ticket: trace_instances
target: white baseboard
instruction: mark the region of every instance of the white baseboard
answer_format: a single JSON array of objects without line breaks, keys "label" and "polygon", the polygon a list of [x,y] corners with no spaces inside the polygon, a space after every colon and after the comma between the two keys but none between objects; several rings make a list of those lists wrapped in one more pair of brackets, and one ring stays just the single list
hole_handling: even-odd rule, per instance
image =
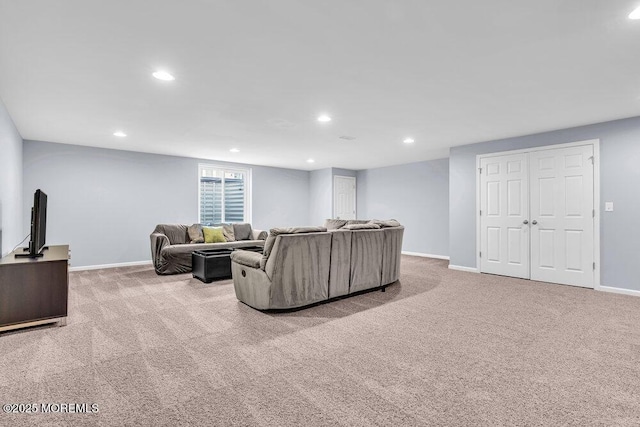
[{"label": "white baseboard", "polygon": [[640,296],[640,291],[614,287],[606,286],[600,286],[600,287],[596,289],[605,292],[607,292],[621,294],[635,296]]},{"label": "white baseboard", "polygon": [[152,265],[152,261],[149,260],[145,261],[140,261],[119,263],[98,265],[85,266],[71,267],[69,269],[70,272],[77,271],[104,269],[114,268],[121,267],[138,266],[147,265]]},{"label": "white baseboard", "polygon": [[449,264],[448,268],[453,270],[469,272],[475,273],[479,273],[481,272],[477,268],[462,266],[455,265]]},{"label": "white baseboard", "polygon": [[405,255],[430,258],[438,259],[449,260],[449,256],[430,254],[416,252],[404,251],[400,252],[404,255]]}]

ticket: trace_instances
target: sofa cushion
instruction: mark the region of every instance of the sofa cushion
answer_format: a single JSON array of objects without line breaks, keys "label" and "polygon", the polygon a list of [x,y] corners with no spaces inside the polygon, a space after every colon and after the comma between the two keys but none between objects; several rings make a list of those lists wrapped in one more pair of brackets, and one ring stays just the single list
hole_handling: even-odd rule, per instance
[{"label": "sofa cushion", "polygon": [[235,237],[234,231],[233,224],[222,224],[223,232],[223,234],[227,242],[232,242],[236,240]]},{"label": "sofa cushion", "polygon": [[324,227],[328,230],[334,230],[342,228],[343,226],[347,224],[347,220],[335,219],[326,219],[324,223]]},{"label": "sofa cushion", "polygon": [[264,268],[265,275],[277,286],[272,286],[270,290],[270,305],[274,308],[287,308],[310,304],[328,298],[328,284],[331,256],[331,233],[325,232],[313,232],[309,231],[305,233],[279,234]]},{"label": "sofa cushion", "polygon": [[234,250],[230,256],[231,260],[248,267],[259,269],[263,255],[262,254],[250,251],[242,250]]},{"label": "sofa cushion", "polygon": [[190,226],[187,229],[191,244],[200,243],[204,243],[205,241],[201,224],[194,224]]},{"label": "sofa cushion", "polygon": [[157,273],[164,274],[169,274],[184,273],[192,271],[192,253],[197,250],[212,249],[226,249],[239,248],[251,246],[262,246],[263,241],[256,240],[254,241],[232,242],[217,243],[185,244],[165,246],[161,251],[161,269]]},{"label": "sofa cushion", "polygon": [[178,244],[185,244],[190,242],[187,230],[189,226],[181,224],[158,224],[155,229],[154,232],[163,234],[167,236],[171,245]]},{"label": "sofa cushion", "polygon": [[352,293],[362,290],[369,289],[381,285],[383,254],[385,230],[381,229],[375,230],[358,230],[351,233],[352,238],[351,247],[351,263],[349,292]]},{"label": "sofa cushion", "polygon": [[246,240],[250,240],[252,237],[252,233],[251,224],[247,223],[234,223],[233,226],[234,233],[234,237],[236,241]]},{"label": "sofa cushion", "polygon": [[308,226],[303,226],[301,227],[273,228],[270,230],[264,246],[264,254],[265,258],[268,258],[271,251],[275,242],[276,236],[283,234],[295,234],[308,233],[325,232],[328,230],[324,227]]},{"label": "sofa cushion", "polygon": [[222,227],[203,227],[204,241],[206,243],[226,243],[226,239],[224,237]]},{"label": "sofa cushion", "polygon": [[387,227],[382,230],[384,235],[383,254],[383,260],[381,280],[381,285],[392,283],[400,278],[400,272],[402,245],[404,231],[404,227],[400,226],[396,227]]},{"label": "sofa cushion", "polygon": [[377,220],[375,219],[370,221],[370,223],[376,224],[383,228],[394,227],[398,227],[402,225],[395,219],[385,220]]},{"label": "sofa cushion", "polygon": [[252,246],[262,246],[265,241],[257,240],[247,240],[249,241],[235,242],[211,243],[191,244],[175,245],[167,246],[162,249],[162,254],[188,254],[190,260],[193,251],[211,249],[227,249],[240,248]]},{"label": "sofa cushion", "polygon": [[351,259],[351,251],[352,231],[342,228],[337,230],[329,230],[332,236],[331,247],[331,259],[329,285],[329,298],[332,298],[349,294]]},{"label": "sofa cushion", "polygon": [[354,230],[373,229],[378,229],[382,228],[377,224],[371,223],[366,223],[364,224],[350,224],[346,225],[341,229],[348,230]]},{"label": "sofa cushion", "polygon": [[371,220],[348,220],[347,223],[347,225],[356,224],[365,224],[369,222]]}]

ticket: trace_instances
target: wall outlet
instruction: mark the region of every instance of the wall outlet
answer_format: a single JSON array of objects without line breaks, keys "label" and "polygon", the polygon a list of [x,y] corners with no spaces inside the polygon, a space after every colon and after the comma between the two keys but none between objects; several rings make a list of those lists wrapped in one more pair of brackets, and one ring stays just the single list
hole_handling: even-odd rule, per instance
[{"label": "wall outlet", "polygon": [[613,202],[605,202],[605,210],[606,212],[610,212],[614,211],[614,206]]}]

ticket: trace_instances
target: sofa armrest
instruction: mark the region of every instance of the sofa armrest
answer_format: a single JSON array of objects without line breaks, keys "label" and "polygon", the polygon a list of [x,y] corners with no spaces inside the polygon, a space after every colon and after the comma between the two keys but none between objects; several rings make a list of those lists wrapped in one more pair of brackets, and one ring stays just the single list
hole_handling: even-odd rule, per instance
[{"label": "sofa armrest", "polygon": [[253,252],[253,251],[240,250],[236,249],[230,254],[231,261],[251,268],[260,269],[260,262],[263,257],[262,253]]},{"label": "sofa armrest", "polygon": [[268,232],[264,230],[260,230],[252,229],[252,240],[266,240],[267,236],[268,236]]},{"label": "sofa armrest", "polygon": [[151,247],[152,258],[154,266],[158,267],[161,260],[162,259],[161,252],[163,248],[170,245],[169,239],[166,235],[159,233],[153,233],[150,235]]}]

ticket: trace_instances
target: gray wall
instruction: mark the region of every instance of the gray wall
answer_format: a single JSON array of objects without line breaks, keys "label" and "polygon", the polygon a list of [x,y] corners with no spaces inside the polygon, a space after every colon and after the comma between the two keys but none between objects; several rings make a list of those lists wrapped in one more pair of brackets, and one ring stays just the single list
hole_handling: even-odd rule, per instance
[{"label": "gray wall", "polygon": [[448,159],[440,159],[396,166],[357,171],[357,201],[358,217],[365,219],[398,219],[405,227],[403,246],[404,251],[443,256],[447,256],[449,247],[448,225],[449,217],[448,201],[449,191],[449,168]]},{"label": "gray wall", "polygon": [[324,169],[316,170],[309,172],[309,210],[310,214],[309,221],[309,225],[313,225],[320,226],[324,224],[325,219],[332,217],[332,201],[333,197],[332,182],[332,168],[326,168]]},{"label": "gray wall", "polygon": [[[205,162],[219,164],[223,162],[33,141],[24,141],[24,208],[29,209],[31,201],[28,196],[38,187],[49,195],[48,207],[47,244],[71,244],[73,266],[85,266],[150,260],[149,235],[157,223],[194,223],[198,221],[198,163]],[[245,165],[238,165],[252,168],[252,223],[255,228],[262,229],[308,223],[309,217],[309,173],[304,171]]]},{"label": "gray wall", "polygon": [[[23,141],[12,120],[3,102],[0,99],[0,255],[4,256],[12,250],[28,233],[23,233],[23,224],[30,221],[24,220],[24,212],[30,212],[30,208],[23,212],[22,165],[22,149]],[[31,195],[30,200],[34,200]]]},{"label": "gray wall", "polygon": [[[640,213],[640,117],[538,134],[455,147],[450,150],[450,222],[450,264],[476,268],[476,155],[480,154],[595,139],[600,139],[601,204],[599,208],[601,221],[601,285],[640,290],[640,228],[637,223]],[[604,212],[605,201],[614,201],[615,212]]]},{"label": "gray wall", "polygon": [[329,218],[333,218],[333,189],[333,178],[335,175],[356,177],[358,171],[338,168],[324,168],[326,169],[315,170],[310,172],[309,187],[310,207],[310,220],[309,224],[320,226],[324,224],[325,219]]}]

